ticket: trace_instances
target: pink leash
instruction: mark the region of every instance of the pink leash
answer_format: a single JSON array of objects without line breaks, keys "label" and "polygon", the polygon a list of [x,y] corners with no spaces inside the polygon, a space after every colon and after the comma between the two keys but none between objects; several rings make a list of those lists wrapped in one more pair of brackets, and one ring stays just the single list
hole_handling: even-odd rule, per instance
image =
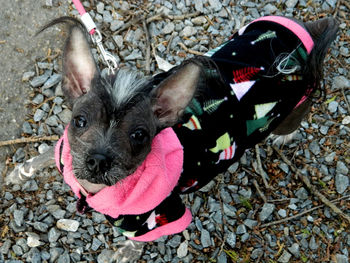
[{"label": "pink leash", "polygon": [[81,17],[80,17],[82,22],[91,36],[92,40],[97,46],[102,58],[102,59],[108,67],[109,69],[109,73],[114,73],[118,66],[117,62],[115,57],[104,49],[102,42],[102,36],[100,32],[97,28],[96,25],[89,14],[85,10],[83,6],[80,1],[81,0],[72,0],[73,3],[75,7],[79,13]]}]

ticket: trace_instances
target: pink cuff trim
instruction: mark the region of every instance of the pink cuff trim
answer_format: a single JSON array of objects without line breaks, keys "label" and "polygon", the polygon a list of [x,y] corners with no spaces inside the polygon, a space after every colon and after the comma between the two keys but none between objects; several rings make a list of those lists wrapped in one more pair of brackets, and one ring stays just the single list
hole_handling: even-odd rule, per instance
[{"label": "pink cuff trim", "polygon": [[146,242],[153,241],[161,237],[161,236],[174,234],[179,233],[186,229],[189,224],[190,224],[192,220],[192,216],[190,211],[187,207],[184,214],[182,217],[175,221],[159,227],[143,235],[135,237],[128,237],[131,239],[137,241]]},{"label": "pink cuff trim", "polygon": [[[314,42],[312,38],[305,28],[304,28],[296,22],[292,20],[285,17],[277,16],[266,16],[257,19],[251,22],[249,25],[256,22],[261,21],[269,21],[277,23],[287,28],[295,34],[301,41],[306,49],[308,54],[310,54],[312,49],[314,45]],[[242,34],[246,28],[247,26],[240,30],[240,34]]]}]

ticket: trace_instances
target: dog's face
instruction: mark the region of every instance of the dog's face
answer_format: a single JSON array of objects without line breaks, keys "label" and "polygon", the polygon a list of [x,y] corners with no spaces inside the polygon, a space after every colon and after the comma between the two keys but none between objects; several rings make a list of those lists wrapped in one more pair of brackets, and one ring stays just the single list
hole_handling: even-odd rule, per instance
[{"label": "dog's face", "polygon": [[88,185],[95,184],[112,185],[134,172],[150,152],[152,140],[158,131],[163,128],[175,124],[185,108],[193,97],[200,72],[200,67],[192,63],[181,67],[156,87],[151,87],[149,79],[140,74],[126,70],[119,70],[113,75],[101,76],[97,68],[85,37],[79,27],[72,27],[66,44],[63,62],[63,83],[62,87],[67,100],[72,109],[72,119],[69,126],[68,135],[73,161],[73,170],[75,175],[81,183]]}]

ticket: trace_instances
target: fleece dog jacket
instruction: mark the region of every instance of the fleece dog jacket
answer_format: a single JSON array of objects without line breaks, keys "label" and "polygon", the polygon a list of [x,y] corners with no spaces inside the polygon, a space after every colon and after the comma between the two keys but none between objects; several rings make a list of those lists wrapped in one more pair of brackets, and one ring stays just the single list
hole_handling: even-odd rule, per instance
[{"label": "fleece dog jacket", "polygon": [[[273,16],[258,19],[239,30],[232,38],[214,50],[209,51],[206,55],[217,67],[204,69],[207,84],[188,106],[181,121],[173,127],[162,131],[154,138],[151,152],[136,172],[114,186],[108,187],[93,195],[81,195],[82,188],[74,177],[68,139],[66,132],[56,146],[56,162],[65,179],[79,199],[78,211],[90,207],[102,213],[127,237],[140,241],[151,241],[163,236],[183,231],[191,221],[191,214],[182,202],[180,195],[198,190],[240,158],[246,149],[251,148],[274,130],[290,113],[310,96],[315,86],[314,80],[305,77],[302,72],[314,44],[310,35],[303,27],[288,18]],[[153,81],[155,86],[172,72],[156,75]]]}]

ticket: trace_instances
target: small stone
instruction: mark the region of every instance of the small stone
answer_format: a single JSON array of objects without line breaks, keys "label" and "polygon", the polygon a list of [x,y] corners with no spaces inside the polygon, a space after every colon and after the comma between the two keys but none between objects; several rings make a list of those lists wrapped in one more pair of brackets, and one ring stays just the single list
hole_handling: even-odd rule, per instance
[{"label": "small stone", "polygon": [[26,82],[29,81],[33,76],[34,78],[35,72],[31,71],[30,71],[29,72],[25,72],[22,77],[22,82]]},{"label": "small stone", "polygon": [[298,1],[299,0],[287,0],[286,3],[285,2],[287,8],[293,8],[297,5]]},{"label": "small stone", "polygon": [[51,116],[45,120],[45,123],[50,126],[55,127],[59,126],[58,125],[58,118],[54,115]]},{"label": "small stone", "polygon": [[33,225],[34,229],[35,229],[41,232],[47,232],[48,228],[48,225],[42,222],[35,222]]},{"label": "small stone", "polygon": [[236,244],[236,234],[230,231],[228,235],[227,234],[227,239],[226,241],[231,248],[235,248]]},{"label": "small stone", "polygon": [[260,221],[264,221],[271,215],[275,208],[275,205],[273,204],[265,203],[263,207],[261,212],[259,213],[259,217]]},{"label": "small stone", "polygon": [[94,237],[93,239],[91,248],[93,251],[97,251],[102,244],[102,242],[98,239]]},{"label": "small stone", "polygon": [[278,212],[279,215],[283,218],[285,218],[287,215],[287,213],[285,209],[280,209]]},{"label": "small stone", "polygon": [[176,234],[173,238],[168,241],[167,245],[173,248],[177,248],[180,245],[181,241],[181,236],[177,235]]},{"label": "small stone", "polygon": [[253,259],[256,259],[262,256],[264,252],[263,249],[259,248],[257,248],[253,250],[250,257]]},{"label": "small stone", "polygon": [[345,125],[346,125],[350,124],[350,116],[348,116],[344,117],[344,119],[342,120],[342,124]]},{"label": "small stone", "polygon": [[347,188],[348,188],[349,184],[349,179],[348,175],[336,174],[335,179],[336,191],[340,194],[344,193]]},{"label": "small stone", "polygon": [[245,226],[246,226],[250,229],[252,229],[259,224],[258,223],[256,220],[249,219],[245,219],[247,220],[243,220],[245,221],[243,222]]},{"label": "small stone", "polygon": [[289,252],[290,252],[297,258],[301,257],[300,256],[300,247],[298,243],[293,243],[291,247],[288,248]]},{"label": "small stone", "polygon": [[320,154],[321,150],[319,144],[317,140],[312,141],[309,145],[309,150],[315,155],[316,155]]},{"label": "small stone", "polygon": [[190,21],[195,25],[202,25],[206,23],[207,23],[207,19],[203,16],[199,16],[194,18]]},{"label": "small stone", "polygon": [[288,263],[292,255],[289,253],[287,252],[289,251],[284,250],[282,254],[278,259],[278,262],[283,263]]},{"label": "small stone", "polygon": [[50,149],[52,148],[45,143],[42,143],[38,148],[39,153],[42,154],[46,152]]},{"label": "small stone", "polygon": [[325,161],[328,163],[334,162],[333,161],[336,155],[336,152],[332,152],[326,156],[325,157]]},{"label": "small stone", "polygon": [[0,254],[2,254],[6,255],[8,252],[11,246],[11,241],[8,239],[6,239],[0,248]]},{"label": "small stone", "polygon": [[29,123],[25,121],[22,126],[22,131],[26,134],[33,134],[33,131],[30,124]]},{"label": "small stone", "polygon": [[302,187],[298,189],[295,194],[299,199],[304,200],[308,199],[309,195],[307,191],[304,187]]},{"label": "small stone", "polygon": [[332,101],[328,104],[328,108],[329,112],[334,113],[337,111],[339,103],[336,101]]},{"label": "small stone", "polygon": [[194,27],[190,26],[186,26],[182,31],[180,34],[180,36],[187,37],[189,37],[196,34],[197,31]]},{"label": "small stone", "polygon": [[96,4],[96,9],[98,13],[103,14],[104,10],[104,3],[102,2],[98,2],[97,6]]},{"label": "small stone", "polygon": [[324,126],[324,125],[320,127],[320,133],[323,135],[327,135],[329,128],[328,126]]},{"label": "small stone", "polygon": [[13,214],[14,220],[17,225],[18,226],[22,226],[22,225],[24,222],[24,211],[20,210],[14,210]]},{"label": "small stone", "polygon": [[345,255],[340,254],[336,254],[336,262],[339,263],[348,263],[349,261],[348,262],[348,257]]},{"label": "small stone", "polygon": [[36,123],[37,122],[41,121],[46,114],[45,111],[41,110],[42,109],[37,109],[34,115],[33,119]]},{"label": "small stone", "polygon": [[180,258],[182,258],[186,256],[188,252],[188,242],[186,239],[185,241],[181,243],[177,250],[177,256]]},{"label": "small stone", "polygon": [[208,247],[212,245],[210,235],[208,231],[204,229],[201,232],[201,243],[204,248]]},{"label": "small stone", "polygon": [[309,247],[311,250],[315,250],[319,247],[318,244],[317,244],[314,236],[312,236],[309,242]]},{"label": "small stone", "polygon": [[57,228],[63,230],[72,232],[76,232],[79,226],[79,221],[70,219],[59,219],[56,224]]},{"label": "small stone", "polygon": [[92,219],[94,222],[99,224],[106,220],[106,219],[105,215],[97,212],[92,212]]},{"label": "small stone", "polygon": [[[350,86],[350,80],[349,80],[343,76],[336,76],[332,81],[332,88],[333,90],[342,89],[346,88]],[[331,1],[335,1],[337,0],[333,0]]]},{"label": "small stone", "polygon": [[280,169],[287,174],[289,173],[289,168],[287,164],[285,163],[280,163],[279,166]]},{"label": "small stone", "polygon": [[12,250],[16,256],[22,256],[23,254],[23,249],[18,245],[14,245],[13,247],[12,245]]},{"label": "small stone", "polygon": [[239,225],[238,226],[236,230],[236,234],[241,235],[246,233],[247,232],[246,227],[245,225],[241,224]]},{"label": "small stone", "polygon": [[38,76],[34,78],[30,81],[30,85],[34,88],[36,88],[44,84],[46,81],[50,76],[52,72],[51,70],[47,70],[43,75]]},{"label": "small stone", "polygon": [[166,24],[162,30],[162,33],[165,34],[169,34],[173,32],[175,28],[175,27],[174,23],[170,22]]},{"label": "small stone", "polygon": [[[124,21],[120,20],[113,20],[111,23],[110,30],[114,32],[115,31],[116,31],[124,26]],[[117,36],[121,37],[123,36],[119,35]],[[117,45],[119,46],[118,43]]]},{"label": "small stone", "polygon": [[38,190],[39,188],[35,180],[30,180],[26,182],[25,183],[22,187],[22,191],[34,192]]},{"label": "small stone", "polygon": [[37,247],[41,245],[39,234],[38,236],[36,233],[30,232],[32,233],[27,233],[28,237],[27,238],[27,244],[28,246],[34,248],[32,247]]},{"label": "small stone", "polygon": [[62,75],[60,74],[53,74],[44,84],[42,87],[42,90],[44,90],[52,87],[61,81],[62,77]]},{"label": "small stone", "polygon": [[140,50],[136,49],[134,49],[131,54],[130,54],[123,59],[126,61],[134,60],[138,59],[142,59],[143,57],[142,52]]},{"label": "small stone", "polygon": [[243,243],[247,241],[249,238],[250,237],[249,233],[246,233],[242,235],[241,238],[241,242],[243,242]]},{"label": "small stone", "polygon": [[60,230],[59,232],[55,227],[53,227],[49,230],[48,235],[48,241],[51,243],[56,242],[60,236],[61,234]]},{"label": "small stone", "polygon": [[348,167],[341,161],[338,161],[337,164],[336,168],[336,172],[344,175],[347,175],[349,171]]},{"label": "small stone", "polygon": [[220,11],[222,9],[222,5],[219,0],[209,0],[210,7],[216,12]]},{"label": "small stone", "polygon": [[264,9],[265,14],[272,14],[276,12],[277,11],[277,7],[276,6],[269,3],[270,4],[265,5],[263,9]]},{"label": "small stone", "polygon": [[65,250],[63,254],[60,255],[57,261],[57,263],[70,263],[70,257],[67,250]]},{"label": "small stone", "polygon": [[197,11],[203,12],[204,11],[203,4],[203,0],[194,0],[196,12]]}]

